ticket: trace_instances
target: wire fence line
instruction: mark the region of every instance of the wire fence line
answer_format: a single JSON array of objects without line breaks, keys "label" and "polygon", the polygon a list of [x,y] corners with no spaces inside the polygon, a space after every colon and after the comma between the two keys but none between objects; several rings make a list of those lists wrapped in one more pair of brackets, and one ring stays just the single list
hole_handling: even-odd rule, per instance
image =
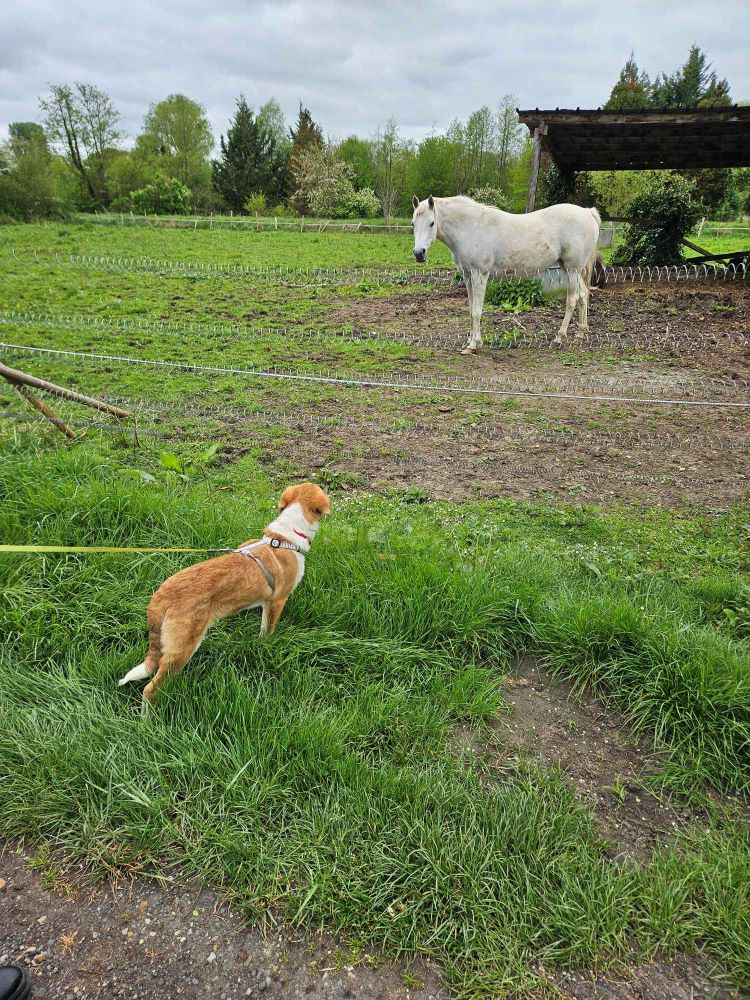
[{"label": "wire fence line", "polygon": [[[75,314],[58,314],[28,310],[6,310],[0,311],[0,325],[49,328],[185,338],[190,337],[244,341],[279,339],[304,342],[384,343],[415,347],[457,348],[465,343],[465,335],[458,336],[406,331],[354,330],[345,328],[320,330],[301,327],[275,326],[253,326],[246,324],[155,320]],[[573,341],[576,349],[603,348],[618,351],[665,349],[672,353],[686,354],[705,349],[743,347],[750,345],[750,333],[728,331],[719,335],[695,333],[681,334],[656,332],[652,334],[592,333]],[[507,350],[557,348],[550,333],[526,332],[522,324],[514,318],[517,327],[501,335],[485,334],[484,346],[492,350]]]},{"label": "wire fence line", "polygon": [[[237,376],[247,378],[374,388],[389,388],[422,391],[501,395],[505,396],[672,405],[694,405],[727,408],[750,408],[747,380],[738,379],[721,382],[702,376],[687,380],[673,377],[658,384],[653,381],[624,387],[622,382],[609,376],[577,376],[548,378],[546,385],[540,387],[539,376],[529,377],[514,375],[465,378],[397,372],[380,377],[350,371],[314,370],[309,372],[291,368],[234,367],[49,348],[0,341],[0,352],[15,355],[43,355],[58,359],[74,359],[94,365],[148,367],[172,373]],[[717,395],[732,396],[740,392],[744,394],[744,400],[716,399]],[[675,396],[675,390],[684,392],[685,396]],[[642,395],[627,395],[639,391]]]},{"label": "wire fence line", "polygon": [[[232,407],[181,406],[157,401],[116,397],[108,402],[129,409],[136,419],[139,436],[185,436],[185,423],[170,430],[165,423],[165,416],[184,421],[192,418],[224,426],[207,427],[204,434],[189,436],[193,440],[213,440],[219,431],[235,433],[239,430],[266,430],[271,432],[280,427],[293,432],[329,432],[344,431],[349,435],[376,434],[386,438],[402,438],[446,436],[463,440],[468,439],[513,445],[548,444],[558,447],[585,446],[616,449],[659,448],[676,451],[686,451],[698,448],[725,452],[750,453],[750,438],[717,433],[658,434],[647,431],[597,431],[567,427],[538,428],[519,425],[500,425],[488,423],[468,423],[412,421],[399,425],[373,421],[349,420],[334,416]],[[99,421],[73,422],[72,426],[121,432],[123,423]],[[0,409],[0,418],[29,418],[29,412]]]},{"label": "wire fence line", "polygon": [[[471,276],[454,268],[358,267],[345,266],[328,268],[227,264],[203,261],[182,261],[75,254],[48,254],[44,256],[35,251],[24,253],[11,248],[12,258],[21,261],[28,259],[37,264],[62,265],[77,268],[120,273],[155,273],[181,277],[239,279],[258,285],[305,287],[375,285],[453,285]],[[682,282],[696,280],[732,281],[745,279],[749,272],[748,262],[684,264],[645,267],[607,266],[600,269],[600,284]],[[551,267],[545,271],[512,269],[488,273],[491,278],[516,279],[538,279],[547,290],[564,289],[581,274],[577,271]]]}]

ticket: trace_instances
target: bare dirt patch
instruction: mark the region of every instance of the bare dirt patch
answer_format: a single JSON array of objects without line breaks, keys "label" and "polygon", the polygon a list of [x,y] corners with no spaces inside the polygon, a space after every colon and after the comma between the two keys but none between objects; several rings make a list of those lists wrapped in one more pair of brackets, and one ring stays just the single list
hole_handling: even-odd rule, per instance
[{"label": "bare dirt patch", "polygon": [[[297,471],[308,476],[321,468],[333,484],[338,476],[369,489],[417,488],[438,499],[503,496],[722,508],[750,496],[750,409],[643,401],[649,393],[701,402],[749,402],[750,356],[750,292],[745,285],[707,282],[694,285],[612,286],[596,292],[590,313],[592,333],[622,338],[624,350],[575,344],[563,351],[541,347],[489,348],[468,359],[444,347],[417,351],[399,363],[424,376],[521,380],[543,395],[466,394],[444,391],[373,390],[358,401],[304,407],[304,414],[340,417],[340,426],[307,432],[301,423],[293,452]],[[455,335],[457,345],[466,334],[468,315],[464,290],[457,288],[330,301],[329,324],[350,323],[355,330],[407,330],[415,335]],[[512,317],[496,309],[486,313],[486,338],[523,325],[524,335],[553,337],[562,312],[559,302]],[[279,448],[271,448],[264,457],[273,465]],[[650,346],[627,350],[629,338]],[[586,398],[561,398],[560,391]]]},{"label": "bare dirt patch", "polygon": [[609,707],[596,700],[583,701],[574,697],[568,684],[552,677],[540,664],[527,657],[518,662],[503,694],[512,707],[510,718],[493,724],[502,745],[516,752],[529,753],[548,767],[558,768],[596,818],[599,829],[610,845],[610,855],[615,859],[647,859],[655,848],[669,841],[673,833],[695,816],[688,810],[681,810],[660,799],[649,790],[647,783],[658,771],[652,755],[629,738],[625,724]]},{"label": "bare dirt patch", "polygon": [[336,943],[329,937],[278,929],[267,934],[245,925],[241,916],[212,891],[196,886],[160,887],[157,883],[140,878],[116,890],[108,886],[80,889],[85,874],[31,871],[24,856],[8,847],[0,857],[0,963],[15,961],[28,966],[35,990],[34,1000],[175,1000],[179,997],[188,1000],[237,1000],[248,997],[318,1000],[441,1000],[447,996],[436,969],[426,962],[384,964],[376,951]]}]

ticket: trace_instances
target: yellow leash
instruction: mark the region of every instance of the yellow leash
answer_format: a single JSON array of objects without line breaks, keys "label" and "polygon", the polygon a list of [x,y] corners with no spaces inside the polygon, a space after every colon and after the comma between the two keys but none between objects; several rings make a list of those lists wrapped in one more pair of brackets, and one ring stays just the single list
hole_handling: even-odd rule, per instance
[{"label": "yellow leash", "polygon": [[143,554],[160,553],[208,553],[231,552],[236,550],[225,548],[165,548],[149,547],[145,548],[131,547],[83,546],[43,545],[24,545],[0,544],[0,552],[19,553],[76,553],[80,554],[95,553]]}]

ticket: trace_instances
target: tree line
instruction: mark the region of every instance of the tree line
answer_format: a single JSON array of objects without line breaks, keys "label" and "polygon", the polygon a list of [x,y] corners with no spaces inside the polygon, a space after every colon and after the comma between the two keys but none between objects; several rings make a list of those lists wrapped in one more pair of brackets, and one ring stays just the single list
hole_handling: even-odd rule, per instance
[{"label": "tree line", "polygon": [[[464,193],[503,208],[522,211],[530,163],[530,141],[525,129],[519,125],[515,97],[508,93],[493,107],[485,106],[416,143],[404,137],[392,118],[367,137],[351,135],[340,141],[325,137],[322,126],[302,104],[291,126],[274,97],[254,110],[242,95],[217,145],[203,105],[179,93],[150,106],[132,146],[126,148],[121,115],[111,97],[91,83],[54,84],[40,101],[40,122],[12,122],[7,142],[0,144],[0,216],[23,219],[60,216],[76,211],[108,210],[172,214],[208,211],[275,215],[298,214],[335,218],[409,215],[412,194],[443,196]],[[630,54],[605,104],[605,109],[723,105],[731,103],[729,83],[718,76],[702,49],[693,45],[683,66],[650,79]],[[574,190],[564,190],[551,170],[541,186],[545,201],[578,200],[621,216],[626,202],[654,180],[652,171],[578,174]],[[682,171],[697,199],[712,213],[728,218],[748,210],[749,170]]]},{"label": "tree line", "polygon": [[439,196],[472,191],[503,208],[522,200],[529,160],[528,140],[515,112],[515,97],[507,94],[493,110],[486,106],[418,144],[405,138],[393,118],[367,138],[351,135],[342,141],[328,140],[308,109],[300,105],[296,120],[290,127],[274,97],[254,110],[240,94],[225,134],[219,136],[218,148],[203,105],[179,93],[150,106],[131,148],[126,148],[121,114],[108,94],[90,83],[54,84],[40,101],[41,122],[12,122],[8,141],[0,147],[0,213],[19,218],[49,217],[76,211],[102,210],[178,214],[199,211],[340,217],[390,217],[408,213],[413,191]]}]

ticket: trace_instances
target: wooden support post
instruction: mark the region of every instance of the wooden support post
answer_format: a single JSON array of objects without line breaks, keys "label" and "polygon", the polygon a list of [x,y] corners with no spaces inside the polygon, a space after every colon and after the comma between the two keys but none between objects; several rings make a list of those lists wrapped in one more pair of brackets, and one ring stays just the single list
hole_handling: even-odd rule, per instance
[{"label": "wooden support post", "polygon": [[16,387],[20,384],[37,388],[69,400],[112,414],[121,419],[130,416],[129,411],[123,409],[65,388],[15,369],[0,363],[0,375]]},{"label": "wooden support post", "polygon": [[48,405],[31,392],[26,385],[7,379],[10,383],[20,395],[47,418],[53,425],[70,439],[76,439],[74,431],[61,420]]},{"label": "wooden support post", "polygon": [[535,129],[533,140],[531,171],[526,206],[526,213],[534,211],[539,170],[542,148],[542,137],[547,134],[547,126],[543,121],[539,127]]}]

